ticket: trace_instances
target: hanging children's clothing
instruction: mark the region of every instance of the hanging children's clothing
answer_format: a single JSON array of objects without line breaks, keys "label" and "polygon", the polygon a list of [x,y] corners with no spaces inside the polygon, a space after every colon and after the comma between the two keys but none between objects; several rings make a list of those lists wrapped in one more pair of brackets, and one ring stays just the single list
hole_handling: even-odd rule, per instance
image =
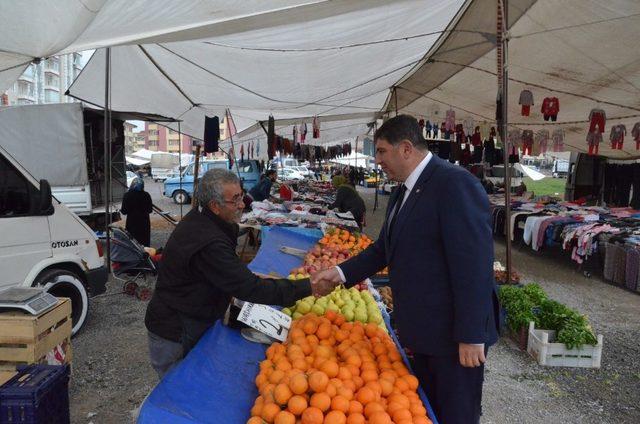
[{"label": "hanging children's clothing", "polygon": [[438,139],[439,133],[439,129],[437,123],[434,122],[432,125],[432,138],[434,139]]},{"label": "hanging children's clothing", "polygon": [[589,132],[586,139],[588,146],[589,150],[588,151],[589,155],[597,155],[599,150],[599,145],[603,139],[602,134],[598,131],[593,132]]},{"label": "hanging children's clothing", "polygon": [[606,119],[606,114],[604,110],[595,108],[590,111],[589,118],[590,124],[588,133],[595,132],[597,127],[598,132],[604,133],[605,129]]},{"label": "hanging children's clothing", "polygon": [[460,143],[464,143],[466,141],[465,138],[465,134],[463,126],[463,124],[456,124],[455,127],[455,138],[456,142]]},{"label": "hanging children's clothing", "polygon": [[303,142],[305,141],[307,133],[307,127],[306,123],[303,122],[300,126],[299,132],[300,134],[300,141]]},{"label": "hanging children's clothing", "polygon": [[425,124],[426,139],[427,138],[431,138],[431,135],[432,127],[431,123],[428,119]]},{"label": "hanging children's clothing", "polygon": [[313,138],[315,139],[320,138],[320,122],[318,118],[319,117],[314,117],[313,120]]},{"label": "hanging children's clothing", "polygon": [[538,144],[539,148],[541,154],[545,154],[547,152],[547,148],[549,137],[549,131],[545,129],[541,129],[536,133],[535,138],[535,142]]},{"label": "hanging children's clothing", "polygon": [[480,132],[482,140],[485,140],[490,137],[491,124],[487,123],[488,122],[484,122],[479,125],[480,129]]},{"label": "hanging children's clothing", "polygon": [[637,122],[633,127],[631,134],[633,138],[636,143],[636,149],[640,151],[640,122]]},{"label": "hanging children's clothing", "polygon": [[541,108],[541,112],[543,115],[545,122],[550,120],[555,122],[560,109],[559,103],[559,99],[556,97],[546,97],[543,101]]},{"label": "hanging children's clothing", "polygon": [[622,150],[623,147],[624,137],[626,134],[626,126],[622,124],[617,124],[619,125],[614,125],[611,129],[610,136],[610,140],[612,149]]},{"label": "hanging children's clothing", "polygon": [[471,137],[474,132],[474,120],[470,118],[466,118],[463,122],[464,130],[467,137]]},{"label": "hanging children's clothing", "polygon": [[479,126],[476,126],[475,130],[471,136],[471,142],[474,147],[482,146],[482,139]]},{"label": "hanging children's clothing", "polygon": [[447,140],[451,140],[450,139],[451,132],[446,129],[446,124],[444,123],[442,123],[440,127],[440,129],[441,137]]},{"label": "hanging children's clothing", "polygon": [[565,133],[563,129],[562,128],[558,128],[553,131],[552,135],[553,147],[553,151],[555,152],[559,152],[564,151],[564,143]]},{"label": "hanging children's clothing", "polygon": [[496,154],[495,143],[493,139],[490,138],[484,141],[484,156],[486,163],[490,164],[491,165],[496,165],[498,160]]},{"label": "hanging children's clothing", "polygon": [[453,132],[455,129],[455,111],[451,109],[450,109],[446,111],[445,127],[446,131]]},{"label": "hanging children's clothing", "polygon": [[294,142],[298,142],[298,128],[294,123],[293,128],[293,140]]},{"label": "hanging children's clothing", "polygon": [[534,104],[533,93],[529,90],[524,90],[520,93],[519,104],[522,106],[521,111],[521,116],[530,116],[530,109]]},{"label": "hanging children's clothing", "polygon": [[524,130],[522,133],[522,138],[523,154],[526,155],[531,155],[533,154],[533,150],[534,134],[532,130]]}]

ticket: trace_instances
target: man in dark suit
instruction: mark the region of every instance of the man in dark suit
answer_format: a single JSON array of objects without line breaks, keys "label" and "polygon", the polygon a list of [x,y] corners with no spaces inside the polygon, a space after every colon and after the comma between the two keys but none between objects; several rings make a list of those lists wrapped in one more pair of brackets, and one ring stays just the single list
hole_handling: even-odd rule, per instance
[{"label": "man in dark suit", "polygon": [[493,245],[488,198],[479,181],[465,169],[448,163],[429,152],[416,119],[407,115],[400,115],[385,122],[375,134],[376,161],[390,178],[400,183],[390,200],[384,225],[376,242],[362,253],[337,267],[312,275],[312,281],[354,284],[389,266],[390,285],[393,289],[396,321],[401,342],[415,353],[415,371],[433,406],[437,417],[444,424],[470,424],[479,422],[485,359],[488,347],[497,341],[499,313],[493,273]]}]

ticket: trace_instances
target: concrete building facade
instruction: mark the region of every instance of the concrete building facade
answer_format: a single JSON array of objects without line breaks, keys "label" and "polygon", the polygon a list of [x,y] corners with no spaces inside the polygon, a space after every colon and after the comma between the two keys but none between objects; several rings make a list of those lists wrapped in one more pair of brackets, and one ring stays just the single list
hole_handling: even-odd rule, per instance
[{"label": "concrete building facade", "polygon": [[144,133],[145,137],[145,143],[144,148],[154,151],[174,153],[193,153],[195,149],[193,148],[191,137],[177,132],[156,123],[149,122],[145,122],[145,129]]}]

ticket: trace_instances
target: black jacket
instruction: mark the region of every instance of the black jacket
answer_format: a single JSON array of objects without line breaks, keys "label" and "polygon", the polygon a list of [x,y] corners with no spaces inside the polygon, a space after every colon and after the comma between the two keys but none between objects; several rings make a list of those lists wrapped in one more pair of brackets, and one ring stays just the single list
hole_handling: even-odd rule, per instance
[{"label": "black jacket", "polygon": [[181,341],[182,330],[181,317],[196,321],[210,326],[223,316],[232,297],[251,302],[264,304],[293,305],[296,300],[311,295],[310,280],[301,280],[294,282],[285,279],[279,280],[261,279],[255,275],[241,262],[236,253],[238,226],[227,223],[205,208],[202,212],[195,208],[187,214],[171,235],[165,247],[154,294],[148,306],[145,319],[147,329],[158,336],[177,342]]},{"label": "black jacket", "polygon": [[337,208],[341,212],[351,212],[359,225],[361,224],[366,210],[365,202],[360,196],[354,188],[346,184],[343,184],[337,190],[336,199],[334,203],[328,207],[332,209]]},{"label": "black jacket", "polygon": [[120,212],[127,216],[125,228],[136,240],[144,246],[150,247],[150,219],[149,214],[152,213],[152,200],[148,192],[142,191],[127,191],[124,195]]}]

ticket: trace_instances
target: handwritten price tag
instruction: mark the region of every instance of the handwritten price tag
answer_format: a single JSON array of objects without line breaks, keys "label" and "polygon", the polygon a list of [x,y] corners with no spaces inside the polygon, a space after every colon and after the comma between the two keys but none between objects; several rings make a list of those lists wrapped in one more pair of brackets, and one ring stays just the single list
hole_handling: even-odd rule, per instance
[{"label": "handwritten price tag", "polygon": [[238,316],[238,321],[242,322],[255,329],[275,339],[282,341],[286,340],[291,323],[291,318],[283,313],[267,305],[245,302]]}]

